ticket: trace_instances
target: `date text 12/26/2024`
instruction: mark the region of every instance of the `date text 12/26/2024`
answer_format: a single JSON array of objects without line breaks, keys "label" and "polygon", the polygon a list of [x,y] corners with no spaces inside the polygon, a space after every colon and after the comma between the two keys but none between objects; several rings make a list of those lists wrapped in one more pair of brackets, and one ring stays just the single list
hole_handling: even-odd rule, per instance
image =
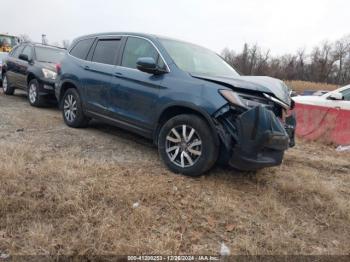
[{"label": "date text 12/26/2024", "polygon": [[220,258],[220,256],[211,256],[203,255],[193,256],[191,255],[187,256],[183,255],[179,256],[156,256],[158,255],[153,256],[149,256],[145,255],[146,256],[128,256],[127,259],[129,261],[218,261]]}]

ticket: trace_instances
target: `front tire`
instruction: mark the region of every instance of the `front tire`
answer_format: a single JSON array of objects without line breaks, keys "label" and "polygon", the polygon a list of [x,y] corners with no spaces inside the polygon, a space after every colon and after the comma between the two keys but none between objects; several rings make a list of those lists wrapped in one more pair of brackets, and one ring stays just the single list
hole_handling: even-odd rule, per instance
[{"label": "front tire", "polygon": [[217,159],[218,153],[218,147],[214,142],[213,135],[209,126],[202,118],[196,115],[183,114],[174,117],[167,121],[162,127],[159,134],[158,143],[158,150],[161,158],[168,168],[175,173],[181,173],[190,176],[199,176],[201,175],[212,167]]},{"label": "front tire", "polygon": [[62,109],[64,122],[69,126],[74,128],[78,128],[87,126],[89,119],[84,114],[81,101],[79,94],[77,90],[73,88],[69,88],[65,93],[62,102],[63,111]]},{"label": "front tire", "polygon": [[2,86],[4,94],[9,95],[13,95],[15,90],[10,84],[7,77],[6,73],[3,75]]},{"label": "front tire", "polygon": [[31,106],[40,107],[44,106],[45,102],[45,101],[44,97],[39,95],[39,82],[35,79],[34,79],[30,81],[28,85],[28,100]]}]

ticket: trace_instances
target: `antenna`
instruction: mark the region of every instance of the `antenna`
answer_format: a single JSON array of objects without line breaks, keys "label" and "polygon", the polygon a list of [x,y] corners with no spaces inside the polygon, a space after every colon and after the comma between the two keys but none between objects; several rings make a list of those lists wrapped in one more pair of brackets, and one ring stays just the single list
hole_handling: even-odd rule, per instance
[{"label": "antenna", "polygon": [[47,45],[48,43],[46,36],[46,34],[42,34],[42,43],[43,45]]}]

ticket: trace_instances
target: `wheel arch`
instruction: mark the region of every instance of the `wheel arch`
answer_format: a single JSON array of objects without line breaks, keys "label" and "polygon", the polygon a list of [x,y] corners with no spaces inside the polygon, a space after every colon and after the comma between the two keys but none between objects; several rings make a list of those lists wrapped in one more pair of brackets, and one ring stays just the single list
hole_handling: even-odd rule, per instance
[{"label": "wheel arch", "polygon": [[64,95],[67,90],[71,88],[76,89],[79,94],[80,94],[78,87],[79,86],[75,83],[71,81],[66,81],[62,83],[60,89],[58,100],[60,106],[61,106],[62,100]]},{"label": "wheel arch", "polygon": [[37,78],[34,74],[35,73],[30,72],[27,77],[27,86],[30,82],[31,81],[34,79],[38,79]]},{"label": "wheel arch", "polygon": [[161,128],[165,122],[171,118],[181,114],[194,114],[202,118],[209,126],[212,132],[214,139],[214,141],[216,145],[220,145],[220,141],[213,121],[209,114],[205,111],[192,104],[184,103],[186,104],[176,104],[170,105],[163,109],[161,113],[158,116],[156,124],[156,128],[154,130],[153,136],[153,140],[155,144],[158,144],[158,136]]}]

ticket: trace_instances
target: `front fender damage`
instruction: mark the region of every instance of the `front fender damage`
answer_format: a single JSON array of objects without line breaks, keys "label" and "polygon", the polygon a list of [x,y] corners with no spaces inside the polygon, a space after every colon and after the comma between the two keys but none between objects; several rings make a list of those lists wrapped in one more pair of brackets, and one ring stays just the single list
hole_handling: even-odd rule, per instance
[{"label": "front fender damage", "polygon": [[217,131],[227,154],[229,154],[228,161],[229,165],[240,170],[254,170],[262,168],[281,164],[285,150],[289,147],[290,140],[289,136],[281,122],[272,111],[262,106],[258,106],[245,111],[240,110],[231,106],[227,105],[220,110],[214,115]]}]

